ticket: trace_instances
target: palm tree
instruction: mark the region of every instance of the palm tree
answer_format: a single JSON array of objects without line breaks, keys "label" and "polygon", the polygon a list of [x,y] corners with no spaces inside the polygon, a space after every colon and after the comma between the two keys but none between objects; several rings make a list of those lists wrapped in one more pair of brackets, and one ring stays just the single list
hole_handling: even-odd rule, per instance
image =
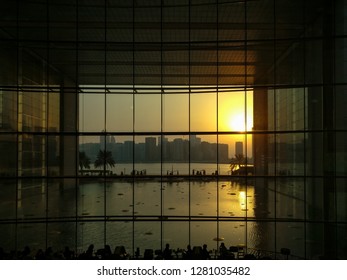
[{"label": "palm tree", "polygon": [[239,170],[241,167],[241,165],[245,163],[245,158],[243,154],[236,154],[235,156],[236,162],[238,164]]},{"label": "palm tree", "polygon": [[241,165],[245,163],[245,158],[243,154],[235,154],[235,158],[233,158],[230,164],[230,168],[231,172],[232,173],[237,170],[241,168]]},{"label": "palm tree", "polygon": [[96,159],[94,163],[94,165],[96,168],[104,166],[107,168],[107,166],[114,167],[115,165],[115,160],[113,159],[112,152],[110,151],[103,150],[99,150],[99,152]]},{"label": "palm tree", "polygon": [[91,163],[90,159],[86,154],[84,151],[80,151],[79,154],[79,166],[82,171],[84,167],[85,168],[89,169],[90,167],[90,163]]}]

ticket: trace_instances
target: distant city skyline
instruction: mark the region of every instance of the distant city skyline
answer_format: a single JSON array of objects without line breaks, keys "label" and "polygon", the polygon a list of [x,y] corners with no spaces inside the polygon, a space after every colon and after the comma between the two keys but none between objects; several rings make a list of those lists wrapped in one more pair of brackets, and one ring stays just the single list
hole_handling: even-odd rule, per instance
[{"label": "distant city skyline", "polygon": [[130,162],[134,160],[142,162],[158,162],[162,160],[167,161],[176,161],[180,162],[185,161],[206,162],[218,162],[228,163],[233,156],[229,153],[229,145],[224,143],[210,143],[195,135],[191,135],[189,140],[186,138],[172,138],[170,142],[169,137],[153,136],[145,137],[144,141],[136,143],[132,140],[126,140],[122,142],[117,142],[115,135],[101,135],[99,138],[99,142],[90,142],[80,143],[80,151],[83,151],[94,160],[99,150],[108,150],[112,152],[116,162]]}]

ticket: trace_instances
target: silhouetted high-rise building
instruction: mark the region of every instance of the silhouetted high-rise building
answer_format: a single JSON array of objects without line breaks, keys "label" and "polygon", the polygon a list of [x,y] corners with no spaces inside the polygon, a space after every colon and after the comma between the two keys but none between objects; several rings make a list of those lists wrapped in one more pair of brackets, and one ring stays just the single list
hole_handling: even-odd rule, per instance
[{"label": "silhouetted high-rise building", "polygon": [[243,142],[235,142],[235,155],[244,155],[243,146]]}]

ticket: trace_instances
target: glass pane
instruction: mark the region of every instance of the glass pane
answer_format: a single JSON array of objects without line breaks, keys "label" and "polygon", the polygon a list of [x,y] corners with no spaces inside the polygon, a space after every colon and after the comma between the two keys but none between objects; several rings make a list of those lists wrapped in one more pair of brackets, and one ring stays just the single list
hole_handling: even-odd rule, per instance
[{"label": "glass pane", "polygon": [[[274,32],[274,26],[275,22],[274,13],[274,2],[267,3],[266,7],[263,6],[262,3],[256,2],[251,2],[246,4],[247,10],[246,12],[247,16],[247,24],[254,25],[258,27],[247,31],[247,40],[268,39],[273,39],[275,35]],[[258,13],[260,9],[263,13]]]},{"label": "glass pane", "polygon": [[[14,224],[1,224],[0,227],[0,237],[2,241],[2,245],[1,246],[5,254],[10,252],[15,248],[16,242],[16,231],[17,233],[16,225]],[[8,256],[8,259],[11,259],[12,257],[13,256]],[[6,255],[5,255],[3,259],[6,259]]]},{"label": "glass pane", "polygon": [[19,124],[19,130],[21,129],[25,132],[41,132],[46,130],[47,120],[46,112],[47,108],[47,93],[42,90],[37,92],[22,92],[19,97],[19,102],[22,103],[18,105],[22,110],[22,119],[21,117],[22,124]]},{"label": "glass pane", "polygon": [[137,136],[135,139],[135,166],[133,171],[134,175],[161,175],[161,166],[160,162],[161,156],[161,152],[158,139],[159,140],[158,136]]},{"label": "glass pane", "polygon": [[[76,247],[76,223],[73,221],[69,222],[58,223],[56,222],[47,224],[47,247],[52,247],[54,253],[63,252],[67,251],[67,246],[69,251],[71,251],[70,259],[74,259],[75,255],[74,255]],[[64,258],[58,254],[53,258],[55,259]],[[68,254],[63,256],[68,259]]]},{"label": "glass pane", "polygon": [[58,89],[53,89],[56,91],[49,92],[48,97],[48,119],[47,128],[49,132],[58,132],[60,128],[60,90]]},{"label": "glass pane", "polygon": [[[288,258],[292,259],[305,258],[305,224],[298,222],[276,222],[276,243],[277,251],[281,251],[282,248],[290,249],[290,254]],[[287,257],[285,254],[277,254],[277,258],[282,259],[286,259]]]},{"label": "glass pane", "polygon": [[46,209],[47,203],[47,183],[45,179],[24,179],[18,181],[17,190],[18,188],[17,199],[18,199],[17,204],[19,215],[25,219],[40,218],[45,218],[47,214],[46,212],[47,208]]},{"label": "glass pane", "polygon": [[276,201],[275,188],[274,180],[269,179],[265,178],[254,178],[254,187],[253,206],[254,216],[259,219],[270,219],[274,218],[276,213],[275,210]]},{"label": "glass pane", "polygon": [[133,132],[133,95],[129,94],[106,94],[106,130],[109,132]]},{"label": "glass pane", "polygon": [[[285,41],[276,41],[276,51],[278,64],[276,67],[276,85],[290,85],[303,84],[305,76],[304,77],[304,72],[306,65],[304,65],[304,57],[305,45],[301,41],[291,40]],[[290,52],[286,51],[290,48],[291,50]]]},{"label": "glass pane", "polygon": [[337,129],[347,129],[347,114],[345,109],[347,106],[347,87],[343,86],[336,86],[335,88],[336,100],[335,104],[336,108],[336,125]]},{"label": "glass pane", "polygon": [[84,178],[79,180],[78,191],[77,203],[78,209],[78,215],[83,217],[104,216],[105,214],[105,203],[104,198],[105,192],[104,187],[105,189],[105,182],[102,181],[102,179],[98,180]]},{"label": "glass pane", "polygon": [[162,187],[160,182],[154,180],[153,182],[149,181],[142,180],[141,178],[135,178],[134,189],[134,215],[145,216],[149,215],[160,216],[162,212],[161,208],[162,206],[161,192],[165,190],[163,185]]},{"label": "glass pane", "polygon": [[275,223],[271,222],[263,222],[259,221],[255,222],[247,222],[247,254],[253,254],[256,258],[261,259],[276,259],[275,248],[276,242],[275,235],[276,237]]},{"label": "glass pane", "polygon": [[213,180],[207,182],[200,179],[191,183],[190,194],[190,216],[209,217],[213,217],[217,216],[217,185],[218,187],[217,181]]},{"label": "glass pane", "polygon": [[107,150],[111,151],[113,157],[115,161],[115,165],[112,169],[114,174],[122,176],[125,175],[130,176],[134,168],[134,151],[135,147],[134,145],[133,136],[127,136],[111,135],[107,144]]},{"label": "glass pane", "polygon": [[161,98],[160,94],[137,94],[134,96],[135,100],[135,132],[141,132],[145,131],[152,132],[161,131]]},{"label": "glass pane", "polygon": [[336,186],[337,214],[337,220],[343,222],[341,221],[345,221],[347,218],[347,191],[345,185],[346,187],[346,178],[336,179]]},{"label": "glass pane", "polygon": [[[68,2],[69,1],[52,2],[48,3],[49,8],[48,12],[49,28],[49,35],[50,40],[59,41],[70,41],[76,39],[76,30],[77,12],[76,8],[72,9],[67,9],[66,5],[72,5],[74,8],[76,4],[76,0],[75,0]],[[66,17],[69,18],[69,24],[67,29],[67,27]],[[64,16],[61,15],[64,14]]]},{"label": "glass pane", "polygon": [[11,176],[12,177],[16,176],[17,172],[17,165],[18,161],[17,154],[17,135],[13,134],[1,134],[0,137],[0,173],[1,177]]},{"label": "glass pane", "polygon": [[207,245],[209,249],[217,249],[218,243],[219,242],[214,240],[219,240],[217,234],[217,224],[216,222],[204,221],[195,221],[190,223],[190,231],[191,235],[190,244],[194,252],[194,247],[197,246],[201,246],[202,248],[203,244]]},{"label": "glass pane", "polygon": [[[17,13],[19,22],[18,24],[22,27],[18,29],[20,39],[25,40],[35,40],[42,41],[47,40],[47,21],[48,23],[47,16],[47,4],[43,1],[36,2],[28,3],[25,5],[17,5]],[[38,22],[34,26],[29,23],[31,22]]]},{"label": "glass pane", "polygon": [[304,88],[288,88],[284,89],[275,89],[275,100],[276,104],[275,106],[276,126],[276,130],[280,131],[287,130],[303,130],[305,127],[305,111],[306,101]]},{"label": "glass pane", "polygon": [[106,244],[110,246],[112,254],[113,253],[114,253],[117,246],[124,246],[127,253],[131,255],[133,255],[133,223],[126,221],[127,222],[115,221],[111,221],[106,223]]},{"label": "glass pane", "polygon": [[15,219],[16,217],[16,199],[17,187],[16,180],[10,179],[3,179],[3,177],[0,181],[0,195],[1,199],[0,206],[0,218],[1,220],[6,219]]},{"label": "glass pane", "polygon": [[[206,88],[202,88],[203,84],[207,87],[217,85],[217,60],[218,60],[216,48],[216,44],[214,43],[210,44],[210,43],[199,42],[201,43],[190,43],[190,77],[189,84],[194,87],[196,87],[191,89],[194,91],[200,90],[201,93],[206,92]],[[216,38],[215,30],[196,29],[196,36],[213,36]],[[191,34],[191,40],[193,40],[194,34],[194,30]]]},{"label": "glass pane", "polygon": [[[17,226],[17,247],[19,250],[23,250],[27,245],[29,247],[31,252],[35,252],[40,249],[44,251],[46,251],[46,237],[47,239],[46,231],[47,225],[43,223],[36,223],[32,222],[30,223],[19,223]],[[52,258],[53,260],[53,255]]]},{"label": "glass pane", "polygon": [[152,221],[142,222],[139,221],[135,223],[135,233],[134,248],[140,248],[157,250],[161,250],[161,223],[159,222],[150,222]]},{"label": "glass pane", "polygon": [[[206,2],[199,5],[190,5],[190,16],[191,24],[195,26],[195,25],[203,23],[208,19],[208,23],[216,24],[218,19],[217,16],[217,6],[215,2],[211,3]],[[190,30],[191,41],[195,41],[199,42],[204,41],[212,41],[216,40],[217,36],[217,30],[213,28],[195,28]]]},{"label": "glass pane", "polygon": [[162,197],[163,201],[162,208],[162,214],[165,216],[189,216],[189,210],[190,202],[195,198],[190,198],[189,193],[190,195],[190,186],[189,182],[179,180],[182,178],[177,178],[177,180],[173,179],[169,177],[166,182],[163,178],[162,185]]},{"label": "glass pane", "polygon": [[229,26],[226,28],[220,28],[219,30],[218,37],[220,41],[233,40],[244,40],[246,35],[245,28],[245,5],[240,4],[236,6],[234,2],[227,3],[229,2],[224,2],[222,8],[218,8],[218,21],[220,24],[224,24],[224,26]]},{"label": "glass pane", "polygon": [[[174,43],[169,47],[171,50],[167,51],[163,50],[162,55],[162,62],[161,67],[163,75],[162,76],[162,85],[177,85],[177,89],[176,92],[181,92],[180,88],[184,85],[189,85],[189,53],[188,38],[188,30],[184,29],[170,30],[165,31],[165,28],[163,31],[163,41],[168,40],[181,40],[179,43],[179,48],[177,51],[176,43]],[[173,23],[173,27],[177,25],[177,23]],[[175,33],[171,33],[172,30]]]},{"label": "glass pane", "polygon": [[[275,82],[275,73],[274,71],[278,69],[273,67],[275,63],[275,45],[272,40],[266,41],[263,37],[259,37],[262,38],[258,41],[246,41],[247,53],[246,62],[248,66],[247,71],[248,77],[242,77],[244,82],[246,79],[246,85],[251,87],[256,86],[263,86],[265,85],[271,87]],[[258,29],[254,29],[254,36],[256,37],[263,32],[269,32],[269,37],[273,36],[273,30],[264,29],[264,31]],[[248,30],[247,35],[248,37]]]},{"label": "glass pane", "polygon": [[60,175],[61,159],[62,158],[60,150],[61,145],[60,141],[61,137],[59,136],[47,136],[48,147],[47,148],[47,171],[49,176],[58,176]]},{"label": "glass pane", "polygon": [[46,176],[46,138],[40,135],[24,134],[23,136],[19,136],[19,155],[18,164],[20,170],[19,175],[24,176]]},{"label": "glass pane", "polygon": [[[190,151],[191,155],[190,157],[191,163],[191,167],[190,165],[192,175],[210,175],[218,173],[217,164],[217,137],[214,135],[207,135],[209,136],[201,135],[196,135],[192,134],[190,137]],[[201,163],[206,163],[205,165],[201,165]]]},{"label": "glass pane", "polygon": [[324,166],[326,162],[327,161],[323,160],[324,156],[323,149],[324,138],[323,133],[317,133],[311,132],[313,133],[307,133],[305,137],[306,137],[305,147],[306,157],[306,174],[309,175],[316,176],[320,176],[324,174]]},{"label": "glass pane", "polygon": [[60,146],[61,150],[59,150],[59,158],[56,160],[59,160],[61,169],[60,168],[61,176],[76,176],[77,172],[78,162],[78,153],[77,151],[79,147],[78,146],[78,137],[76,136],[60,136],[61,145]]},{"label": "glass pane", "polygon": [[324,192],[323,179],[319,178],[311,178],[306,180],[306,213],[307,219],[315,221],[323,220],[325,216],[324,196]]},{"label": "glass pane", "polygon": [[[62,88],[61,94],[69,92],[73,94],[71,97],[75,98],[75,93],[77,92],[76,87],[73,83],[76,83],[77,79],[78,72],[76,71],[77,67],[77,58],[78,54],[77,49],[72,48],[70,43],[66,42],[59,42],[59,44],[50,45],[49,52],[49,61],[52,65],[56,65],[59,69],[63,68],[72,81],[66,81],[65,87],[72,87],[70,88]],[[67,36],[65,37],[72,36],[71,32],[76,39],[76,30],[73,28],[77,27],[75,26],[70,29],[64,28],[64,33],[58,33],[52,34],[57,29],[53,28],[49,30],[52,31],[49,36],[58,37]],[[64,100],[65,106],[68,106],[68,102]],[[62,19],[66,25],[65,18],[60,18],[61,21]],[[55,84],[59,84],[60,80],[53,83]],[[76,11],[67,11],[70,13],[75,13]],[[56,25],[60,22],[55,21]],[[49,83],[52,84],[52,78]],[[71,21],[68,22],[73,25]],[[63,6],[59,8],[65,8]],[[48,24],[52,24],[51,22]],[[54,39],[50,37],[52,40]],[[66,108],[63,109],[66,110]]]},{"label": "glass pane", "polygon": [[105,32],[101,32],[95,25],[100,26],[105,26],[105,19],[106,17],[105,12],[106,10],[102,2],[102,5],[98,4],[92,5],[87,2],[78,2],[78,9],[77,18],[78,22],[85,22],[85,25],[78,25],[78,40],[83,41],[100,41],[104,42],[105,38]]},{"label": "glass pane", "polygon": [[[228,250],[231,246],[238,246],[236,247],[246,246],[246,223],[242,221],[232,221],[230,222],[219,222],[219,233],[222,238],[224,238],[223,242]],[[234,253],[234,257],[237,258],[237,253]]]},{"label": "glass pane", "polygon": [[341,176],[346,176],[347,174],[347,160],[346,156],[347,150],[347,133],[345,132],[337,132],[336,135],[336,173]]},{"label": "glass pane", "polygon": [[76,179],[70,179],[64,178],[66,179],[49,179],[47,186],[48,191],[47,212],[47,216],[51,218],[58,219],[65,218],[70,219],[76,215],[77,200],[76,199]]},{"label": "glass pane", "polygon": [[334,71],[335,77],[335,82],[338,83],[346,83],[346,72],[347,70],[345,60],[346,58],[347,40],[346,38],[336,38],[335,41],[335,73]]},{"label": "glass pane", "polygon": [[304,202],[305,196],[305,181],[302,179],[280,178],[282,179],[277,179],[276,184],[276,218],[283,219],[300,219],[305,220],[305,206]]},{"label": "glass pane", "polygon": [[280,0],[275,3],[275,18],[276,38],[280,39],[297,38],[301,36],[305,32],[304,17],[304,11],[305,5],[303,1],[292,1]]},{"label": "glass pane", "polygon": [[[100,176],[100,173],[104,169],[104,165],[102,162],[101,166],[95,167],[95,162],[100,151],[105,149],[101,147],[105,147],[105,143],[106,139],[103,135],[101,136],[81,136],[78,138],[79,142],[78,151],[78,162],[79,174],[83,176]],[[100,172],[98,172],[99,168]]]},{"label": "glass pane", "polygon": [[163,249],[167,243],[169,244],[171,249],[173,250],[173,254],[172,254],[174,258],[179,258],[179,259],[183,257],[182,250],[186,248],[189,243],[189,223],[187,222],[163,222],[163,236],[162,243]]},{"label": "glass pane", "polygon": [[133,185],[130,178],[128,180],[122,179],[112,179],[112,181],[106,181],[106,216],[132,216],[134,207],[133,200]]},{"label": "glass pane", "polygon": [[163,94],[163,130],[165,131],[176,132],[180,131],[184,132],[189,130],[189,94]]},{"label": "glass pane", "polygon": [[305,175],[305,159],[304,155],[305,147],[305,141],[304,139],[305,135],[297,133],[295,134],[276,134],[276,155],[277,159],[276,164],[277,174],[282,175],[288,176],[295,175]]},{"label": "glass pane", "polygon": [[91,247],[92,256],[95,257],[95,253],[96,253],[98,249],[104,248],[105,240],[104,235],[105,237],[105,225],[104,220],[97,222],[86,221],[82,221],[77,224],[77,252],[80,256],[80,258],[89,258],[84,255],[84,257],[82,253],[86,253],[89,247]]},{"label": "glass pane", "polygon": [[79,132],[100,132],[105,130],[105,95],[103,89],[87,89],[97,93],[91,93],[79,94]]},{"label": "glass pane", "polygon": [[[17,91],[8,91],[0,89],[0,125],[1,131],[16,131],[17,129],[17,118],[18,120],[17,111]],[[5,82],[2,83],[5,84]]]},{"label": "glass pane", "polygon": [[313,84],[317,83],[319,84],[323,82],[323,41],[321,40],[306,40],[305,43],[305,80],[306,84]]},{"label": "glass pane", "polygon": [[344,224],[338,224],[337,235],[338,235],[337,240],[339,240],[337,254],[337,259],[346,259],[347,257],[346,250],[345,252],[344,247],[345,249],[347,244],[345,236],[347,235],[347,226]]}]

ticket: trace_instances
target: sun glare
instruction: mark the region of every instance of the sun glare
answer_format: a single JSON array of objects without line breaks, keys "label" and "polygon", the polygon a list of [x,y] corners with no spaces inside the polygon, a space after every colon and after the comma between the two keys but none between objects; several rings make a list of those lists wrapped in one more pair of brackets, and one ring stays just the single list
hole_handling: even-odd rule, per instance
[{"label": "sun glare", "polygon": [[229,122],[229,126],[230,130],[235,131],[242,131],[242,132],[246,130],[245,125],[245,118],[244,114],[240,113],[239,114],[235,114],[231,116],[230,117]]},{"label": "sun glare", "polygon": [[228,129],[228,130],[240,132],[243,132],[252,130],[253,124],[253,122],[251,114],[248,114],[247,119],[247,123],[246,121],[245,114],[243,113],[230,114],[226,121],[226,125]]}]

